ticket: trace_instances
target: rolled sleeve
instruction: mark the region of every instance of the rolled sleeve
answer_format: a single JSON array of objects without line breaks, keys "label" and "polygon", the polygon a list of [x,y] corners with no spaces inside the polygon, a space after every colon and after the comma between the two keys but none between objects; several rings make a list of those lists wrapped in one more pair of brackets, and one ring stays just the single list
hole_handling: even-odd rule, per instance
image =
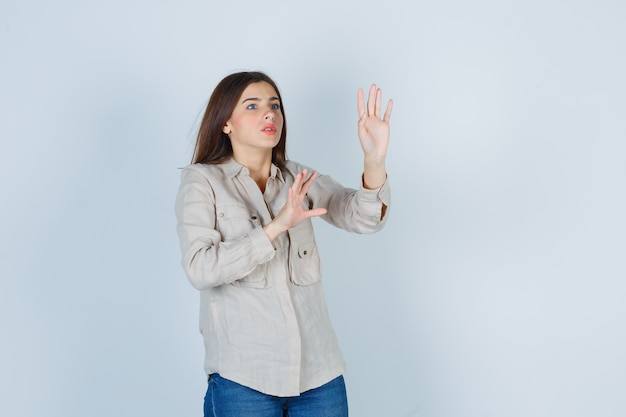
[{"label": "rolled sleeve", "polygon": [[387,215],[387,209],[383,214],[383,207],[389,207],[391,197],[390,192],[390,188],[388,184],[387,178],[384,183],[379,188],[373,189],[367,189],[362,186],[356,196],[358,206],[363,208],[361,210],[364,216],[371,217],[376,219],[383,220]]}]

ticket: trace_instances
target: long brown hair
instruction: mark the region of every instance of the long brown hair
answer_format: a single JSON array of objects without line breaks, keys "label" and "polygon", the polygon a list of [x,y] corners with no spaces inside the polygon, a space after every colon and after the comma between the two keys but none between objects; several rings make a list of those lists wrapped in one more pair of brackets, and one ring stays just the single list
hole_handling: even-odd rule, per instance
[{"label": "long brown hair", "polygon": [[272,86],[276,92],[280,101],[280,108],[283,118],[283,125],[279,142],[272,150],[272,162],[283,169],[286,158],[286,121],[282,98],[275,82],[263,72],[239,72],[229,75],[221,80],[214,90],[210,98],[199,129],[195,148],[191,163],[217,164],[224,161],[232,155],[233,151],[229,137],[223,131],[224,126],[230,118],[235,107],[244,90],[252,83],[261,82],[266,82]]}]

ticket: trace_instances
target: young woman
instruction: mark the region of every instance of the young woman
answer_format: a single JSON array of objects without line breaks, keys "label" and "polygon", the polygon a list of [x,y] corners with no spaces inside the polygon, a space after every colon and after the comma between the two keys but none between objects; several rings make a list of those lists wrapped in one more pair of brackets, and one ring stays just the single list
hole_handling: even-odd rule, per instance
[{"label": "young woman", "polygon": [[200,290],[200,327],[206,349],[205,370],[209,380],[203,409],[206,417],[344,417],[348,415],[344,380],[345,365],[329,319],[323,293],[320,264],[311,219],[317,215],[339,228],[358,233],[370,233],[381,229],[385,222],[390,197],[385,168],[392,102],[388,103],[383,116],[381,107],[382,91],[372,84],[366,104],[362,89],[358,90],[358,133],[364,156],[364,169],[359,190],[344,188],[332,179],[286,159],[285,148],[287,133],[283,103],[277,85],[266,75],[259,72],[240,72],[225,77],[213,91],[200,127],[192,164],[183,170],[176,206],[183,267],[193,286]]}]

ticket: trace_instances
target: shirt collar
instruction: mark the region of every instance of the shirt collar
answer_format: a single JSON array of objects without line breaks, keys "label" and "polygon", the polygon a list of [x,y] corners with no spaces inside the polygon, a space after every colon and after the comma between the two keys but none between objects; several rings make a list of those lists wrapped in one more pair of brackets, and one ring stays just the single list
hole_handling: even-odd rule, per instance
[{"label": "shirt collar", "polygon": [[[222,168],[227,178],[231,179],[236,176],[240,174],[249,175],[249,170],[244,166],[239,163],[231,157],[226,161],[222,164]],[[280,169],[272,162],[270,169],[270,178],[278,178],[283,184],[285,181],[283,175]]]},{"label": "shirt collar", "polygon": [[276,178],[282,182],[283,183],[285,183],[284,176],[283,178],[282,171],[273,163],[272,162],[270,169],[270,178]]}]

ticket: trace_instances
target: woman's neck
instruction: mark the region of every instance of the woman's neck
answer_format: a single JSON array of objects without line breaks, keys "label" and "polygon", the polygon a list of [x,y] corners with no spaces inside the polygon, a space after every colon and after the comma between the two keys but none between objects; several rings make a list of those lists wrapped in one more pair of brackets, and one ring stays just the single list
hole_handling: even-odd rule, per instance
[{"label": "woman's neck", "polygon": [[251,177],[264,193],[266,182],[270,175],[271,163],[271,153],[267,154],[249,155],[234,154],[233,153],[233,158],[240,164],[246,167],[249,171]]}]

